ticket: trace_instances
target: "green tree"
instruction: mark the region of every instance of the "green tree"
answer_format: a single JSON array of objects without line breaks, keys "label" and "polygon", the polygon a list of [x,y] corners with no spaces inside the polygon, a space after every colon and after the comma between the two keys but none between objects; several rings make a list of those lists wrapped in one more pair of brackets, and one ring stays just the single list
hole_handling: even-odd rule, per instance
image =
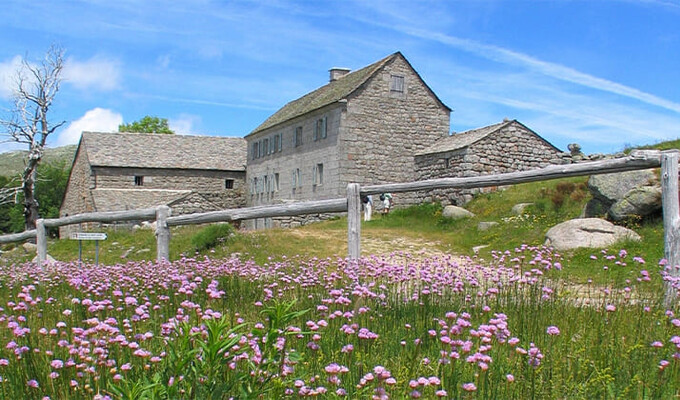
[{"label": "green tree", "polygon": [[175,132],[170,129],[168,125],[168,120],[165,118],[161,118],[147,115],[138,121],[135,121],[128,124],[122,124],[118,127],[119,132],[144,133],[174,134]]},{"label": "green tree", "polygon": [[[64,161],[63,163],[46,163],[38,165],[36,184],[36,199],[39,205],[39,217],[44,218],[58,218],[60,206],[65,192],[70,170],[70,166]],[[14,233],[24,231],[23,206],[22,208],[23,196],[19,190],[16,195],[16,201],[6,202],[0,205],[0,232],[5,233]],[[0,187],[10,187],[14,186],[13,181],[6,177],[0,176]],[[56,227],[54,231],[49,233],[53,235],[56,231]]]}]

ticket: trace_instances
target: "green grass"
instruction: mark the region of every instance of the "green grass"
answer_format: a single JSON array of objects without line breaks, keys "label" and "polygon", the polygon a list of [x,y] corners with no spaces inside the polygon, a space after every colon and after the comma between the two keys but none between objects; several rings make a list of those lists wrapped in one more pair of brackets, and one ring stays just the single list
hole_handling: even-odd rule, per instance
[{"label": "green grass", "polygon": [[[590,196],[586,186],[587,177],[580,177],[516,185],[492,192],[479,194],[465,207],[476,215],[471,219],[449,220],[442,217],[442,207],[437,204],[428,204],[396,209],[388,216],[375,215],[372,221],[362,223],[362,246],[367,249],[366,242],[388,243],[395,238],[424,242],[437,251],[471,256],[475,247],[484,245],[477,256],[489,260],[493,251],[511,250],[523,244],[541,245],[549,228],[563,221],[578,217]],[[293,229],[272,229],[264,231],[244,232],[220,231],[219,225],[176,227],[171,230],[170,255],[172,260],[185,256],[229,257],[234,254],[262,263],[293,257],[313,258],[344,257],[347,253],[347,218],[338,218],[333,220]],[[152,230],[108,230],[108,240],[100,242],[100,263],[111,264],[155,259],[156,243]],[[663,257],[663,222],[658,218],[628,223],[640,235],[643,241],[626,243],[608,250],[614,254],[625,247],[632,256],[640,256],[653,266]],[[562,255],[571,266],[569,278],[580,284],[592,278],[597,283],[612,282],[616,285],[625,285],[630,273],[612,267],[604,269],[605,264],[594,270],[587,261],[600,250],[577,250]],[[49,243],[48,253],[58,260],[78,260],[78,243],[70,240],[54,240]],[[83,257],[85,262],[95,262],[94,242],[83,242]],[[517,203],[532,203],[521,216],[514,215],[510,210]],[[495,220],[499,224],[485,231],[478,230],[478,223]],[[388,244],[377,249],[388,253],[391,249]],[[24,255],[23,260],[30,259],[33,255]],[[200,239],[207,235],[211,240]]]}]

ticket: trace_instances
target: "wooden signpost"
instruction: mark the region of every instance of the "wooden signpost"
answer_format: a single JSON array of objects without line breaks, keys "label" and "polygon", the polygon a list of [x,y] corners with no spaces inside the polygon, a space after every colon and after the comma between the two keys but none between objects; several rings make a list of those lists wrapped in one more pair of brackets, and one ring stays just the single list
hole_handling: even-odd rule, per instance
[{"label": "wooden signpost", "polygon": [[70,240],[79,240],[79,264],[82,265],[82,240],[95,240],[95,265],[99,266],[98,265],[99,251],[99,246],[98,244],[100,240],[106,240],[107,238],[106,233],[90,232],[74,232],[70,234]]}]

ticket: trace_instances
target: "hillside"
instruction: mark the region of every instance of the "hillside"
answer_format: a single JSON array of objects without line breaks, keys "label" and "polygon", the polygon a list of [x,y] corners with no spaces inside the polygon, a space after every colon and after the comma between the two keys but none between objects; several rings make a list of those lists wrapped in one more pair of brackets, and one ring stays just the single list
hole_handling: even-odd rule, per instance
[{"label": "hillside", "polygon": [[[12,177],[20,174],[24,166],[24,158],[27,152],[28,151],[14,151],[12,152],[0,153],[0,176]],[[70,168],[76,149],[77,145],[70,145],[54,148],[47,148],[45,151],[44,162],[58,164],[62,163],[65,167]]]}]

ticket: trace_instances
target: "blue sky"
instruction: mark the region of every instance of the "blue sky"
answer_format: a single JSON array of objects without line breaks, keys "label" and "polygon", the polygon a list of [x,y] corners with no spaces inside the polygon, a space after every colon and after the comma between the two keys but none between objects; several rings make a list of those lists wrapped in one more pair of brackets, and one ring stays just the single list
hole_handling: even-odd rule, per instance
[{"label": "blue sky", "polygon": [[[0,109],[10,107],[11,76],[22,57],[38,61],[52,43],[62,46],[67,52],[65,79],[52,111],[52,121],[69,121],[48,141],[50,146],[77,143],[82,130],[116,131],[118,124],[150,115],[165,117],[179,134],[245,136],[281,106],[328,82],[328,68],[336,66],[357,69],[400,50],[444,103],[452,108],[451,130],[457,132],[492,124],[505,118],[518,119],[564,151],[569,143],[578,142],[586,153],[620,151],[627,145],[647,144],[680,137],[680,0],[568,0],[334,1],[211,1],[207,0],[165,1],[92,0],[78,1],[3,0],[0,22]],[[13,148],[4,142],[0,151]]]}]

